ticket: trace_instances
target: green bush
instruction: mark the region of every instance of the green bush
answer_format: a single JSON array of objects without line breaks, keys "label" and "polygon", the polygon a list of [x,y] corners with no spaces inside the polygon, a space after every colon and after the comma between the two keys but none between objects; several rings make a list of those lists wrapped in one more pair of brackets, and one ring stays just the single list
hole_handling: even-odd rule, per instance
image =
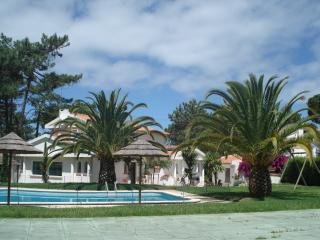
[{"label": "green bush", "polygon": [[[301,169],[304,161],[306,159],[303,157],[295,157],[296,162],[292,159],[289,160],[288,164],[282,179],[282,182],[289,183],[295,183],[297,180],[299,173],[299,169]],[[303,172],[303,176],[308,186],[320,186],[320,174],[316,169],[314,165],[314,163],[311,163],[307,162]],[[315,159],[315,163],[316,163],[319,169],[320,169],[320,159],[319,157]],[[301,177],[299,184],[304,184],[302,179]]]}]

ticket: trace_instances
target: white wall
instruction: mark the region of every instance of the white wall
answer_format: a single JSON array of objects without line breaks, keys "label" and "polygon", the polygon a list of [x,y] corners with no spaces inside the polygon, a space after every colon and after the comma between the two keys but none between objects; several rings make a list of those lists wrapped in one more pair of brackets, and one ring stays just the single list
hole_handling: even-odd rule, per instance
[{"label": "white wall", "polygon": [[[223,185],[229,185],[233,186],[235,183],[236,174],[237,176],[238,174],[238,167],[241,161],[242,160],[234,160],[230,163],[232,164],[223,164],[224,171],[220,172],[218,175],[218,180],[220,179]],[[230,181],[228,182],[226,182],[226,175],[227,169],[230,169]],[[213,183],[214,181],[214,175],[213,177]]]},{"label": "white wall", "polygon": [[[75,158],[65,158],[63,159],[58,159],[54,162],[62,162],[62,176],[49,176],[49,181],[53,183],[81,182],[91,182],[95,179],[97,179],[96,175],[98,170],[91,167],[95,165],[93,160],[90,158],[83,158],[78,160]],[[16,156],[22,163],[21,169],[19,175],[19,182],[24,183],[42,183],[42,176],[40,175],[33,174],[32,169],[34,161],[42,161],[42,157],[20,157]],[[78,162],[81,162],[81,173],[77,173],[77,166]],[[84,172],[85,169],[84,164],[87,163],[87,172]],[[14,168],[14,177],[17,174]],[[16,176],[15,180],[16,182]]]}]

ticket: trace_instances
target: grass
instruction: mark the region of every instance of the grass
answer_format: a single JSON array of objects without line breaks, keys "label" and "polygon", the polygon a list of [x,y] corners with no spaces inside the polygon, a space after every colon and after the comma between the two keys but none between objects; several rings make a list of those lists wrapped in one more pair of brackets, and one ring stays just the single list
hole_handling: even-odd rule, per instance
[{"label": "grass", "polygon": [[[103,208],[99,207],[89,208],[75,208],[59,209],[36,207],[30,207],[14,206],[8,207],[4,206],[0,207],[0,216],[8,218],[43,218],[62,217],[71,218],[94,217],[149,216],[174,215],[193,214],[233,213],[238,212],[256,212],[267,211],[290,210],[313,209],[320,208],[320,187],[311,187],[299,186],[295,192],[293,192],[293,185],[274,185],[272,195],[264,200],[250,198],[246,187],[214,187],[206,188],[188,187],[182,188],[187,192],[232,201],[229,203],[213,203],[191,204],[146,205],[141,206],[131,205]],[[74,189],[74,184],[64,185],[66,184],[49,184],[50,189]],[[145,185],[143,189],[168,189],[168,187],[162,186]],[[93,189],[97,187],[92,184],[83,184],[83,190]],[[23,187],[39,187],[39,184],[24,184]],[[119,188],[124,189],[128,188],[128,185],[120,185]],[[181,188],[169,187],[169,189],[183,190]],[[130,187],[134,189],[138,187],[134,185]]]}]

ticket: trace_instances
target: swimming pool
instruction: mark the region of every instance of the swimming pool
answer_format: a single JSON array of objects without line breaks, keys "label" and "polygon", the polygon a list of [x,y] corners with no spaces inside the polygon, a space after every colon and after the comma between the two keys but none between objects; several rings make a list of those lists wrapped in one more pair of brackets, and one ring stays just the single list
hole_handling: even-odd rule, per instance
[{"label": "swimming pool", "polygon": [[[44,190],[18,189],[11,189],[11,204],[27,204],[31,205],[36,204],[44,205],[51,204],[49,205],[62,204],[123,204],[138,203],[138,191],[120,191],[116,192],[112,191],[107,192],[105,191],[68,191],[48,190]],[[185,197],[171,194],[164,192],[146,191],[148,192],[142,191],[142,203],[174,203],[183,202],[190,199]],[[6,204],[7,193],[7,189],[0,189],[0,204]]]}]

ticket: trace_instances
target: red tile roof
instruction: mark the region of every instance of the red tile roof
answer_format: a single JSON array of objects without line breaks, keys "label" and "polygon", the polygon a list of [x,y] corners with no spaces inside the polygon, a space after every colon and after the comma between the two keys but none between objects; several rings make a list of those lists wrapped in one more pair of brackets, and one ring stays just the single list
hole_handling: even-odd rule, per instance
[{"label": "red tile roof", "polygon": [[237,160],[241,160],[242,162],[242,157],[237,156],[233,155],[228,155],[227,158],[224,156],[220,158],[222,163],[225,164],[230,164],[233,162],[231,161]]},{"label": "red tile roof", "polygon": [[85,120],[89,120],[90,118],[88,115],[79,113],[74,113],[74,116],[80,119]]}]

